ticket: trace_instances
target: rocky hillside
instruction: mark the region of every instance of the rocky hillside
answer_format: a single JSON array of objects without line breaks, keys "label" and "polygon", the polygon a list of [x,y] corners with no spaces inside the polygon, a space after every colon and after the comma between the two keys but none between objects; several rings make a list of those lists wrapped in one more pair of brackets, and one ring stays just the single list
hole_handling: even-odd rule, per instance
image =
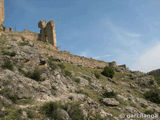
[{"label": "rocky hillside", "polygon": [[[128,70],[123,67],[109,68],[104,69],[102,68],[90,68],[82,66],[78,66],[55,59],[55,55],[49,54],[55,50],[49,49],[48,44],[38,41],[30,40],[18,35],[5,34],[0,37],[0,120],[122,120],[127,119],[128,115],[141,113],[146,114],[154,114],[158,115],[160,111],[160,93],[159,89],[160,85],[159,82],[149,75],[141,72]],[[51,51],[49,52],[43,52],[45,51]]]}]

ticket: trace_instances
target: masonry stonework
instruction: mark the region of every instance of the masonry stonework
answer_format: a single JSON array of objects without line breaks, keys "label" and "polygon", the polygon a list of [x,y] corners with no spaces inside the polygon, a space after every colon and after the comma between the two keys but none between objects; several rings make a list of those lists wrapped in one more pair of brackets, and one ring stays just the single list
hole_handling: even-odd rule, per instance
[{"label": "masonry stonework", "polygon": [[52,44],[54,47],[57,47],[56,42],[56,35],[55,28],[55,24],[53,20],[48,22],[47,24],[45,20],[41,20],[38,25],[38,26],[40,29],[39,40],[45,42]]},{"label": "masonry stonework", "polygon": [[0,31],[3,31],[4,30],[3,23],[5,19],[5,15],[4,6],[4,0],[0,0]]}]

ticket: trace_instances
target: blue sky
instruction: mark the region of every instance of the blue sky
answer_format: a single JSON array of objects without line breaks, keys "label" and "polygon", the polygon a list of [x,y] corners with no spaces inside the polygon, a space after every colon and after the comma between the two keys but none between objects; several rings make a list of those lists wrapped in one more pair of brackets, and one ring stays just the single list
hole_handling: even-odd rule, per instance
[{"label": "blue sky", "polygon": [[6,17],[4,25],[7,27],[11,27],[19,31],[23,31],[24,28],[32,31],[39,32],[37,23],[42,19],[48,20],[55,20],[56,28],[57,39],[58,45],[61,50],[65,50],[69,51],[74,54],[93,58],[106,61],[115,61],[119,64],[126,64],[130,69],[135,70],[139,70],[145,72],[155,69],[160,68],[160,26],[160,0],[5,0],[5,7]]}]

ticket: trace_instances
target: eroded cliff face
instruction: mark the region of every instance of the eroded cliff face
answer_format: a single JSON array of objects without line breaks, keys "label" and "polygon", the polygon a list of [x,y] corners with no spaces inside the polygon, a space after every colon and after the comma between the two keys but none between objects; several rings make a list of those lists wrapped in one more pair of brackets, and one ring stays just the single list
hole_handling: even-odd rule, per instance
[{"label": "eroded cliff face", "polygon": [[[159,90],[159,85],[155,79],[151,76],[137,71],[131,71],[123,67],[113,66],[115,74],[113,78],[110,78],[102,75],[103,67],[90,67],[86,64],[80,65],[65,61],[66,60],[57,59],[55,52],[61,52],[55,50],[48,44],[35,40],[31,40],[27,37],[21,36],[21,34],[17,35],[7,33],[0,36],[0,119],[15,120],[17,119],[22,120],[43,120],[47,119],[54,120],[83,120],[87,119],[92,120],[112,120],[127,119],[120,115],[122,114],[126,115],[139,113],[152,114],[158,114],[160,110],[159,102],[153,100],[149,98],[147,92],[155,89]],[[156,100],[160,99],[160,93],[157,92]]]}]

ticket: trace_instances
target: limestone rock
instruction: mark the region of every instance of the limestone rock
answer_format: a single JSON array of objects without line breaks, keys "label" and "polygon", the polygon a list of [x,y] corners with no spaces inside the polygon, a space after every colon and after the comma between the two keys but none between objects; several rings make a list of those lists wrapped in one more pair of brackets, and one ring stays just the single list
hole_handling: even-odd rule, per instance
[{"label": "limestone rock", "polygon": [[107,106],[118,106],[119,104],[119,102],[114,98],[103,98],[102,102]]},{"label": "limestone rock", "polygon": [[58,109],[58,116],[59,118],[57,119],[62,120],[71,120],[71,119],[66,111],[62,109]]}]

